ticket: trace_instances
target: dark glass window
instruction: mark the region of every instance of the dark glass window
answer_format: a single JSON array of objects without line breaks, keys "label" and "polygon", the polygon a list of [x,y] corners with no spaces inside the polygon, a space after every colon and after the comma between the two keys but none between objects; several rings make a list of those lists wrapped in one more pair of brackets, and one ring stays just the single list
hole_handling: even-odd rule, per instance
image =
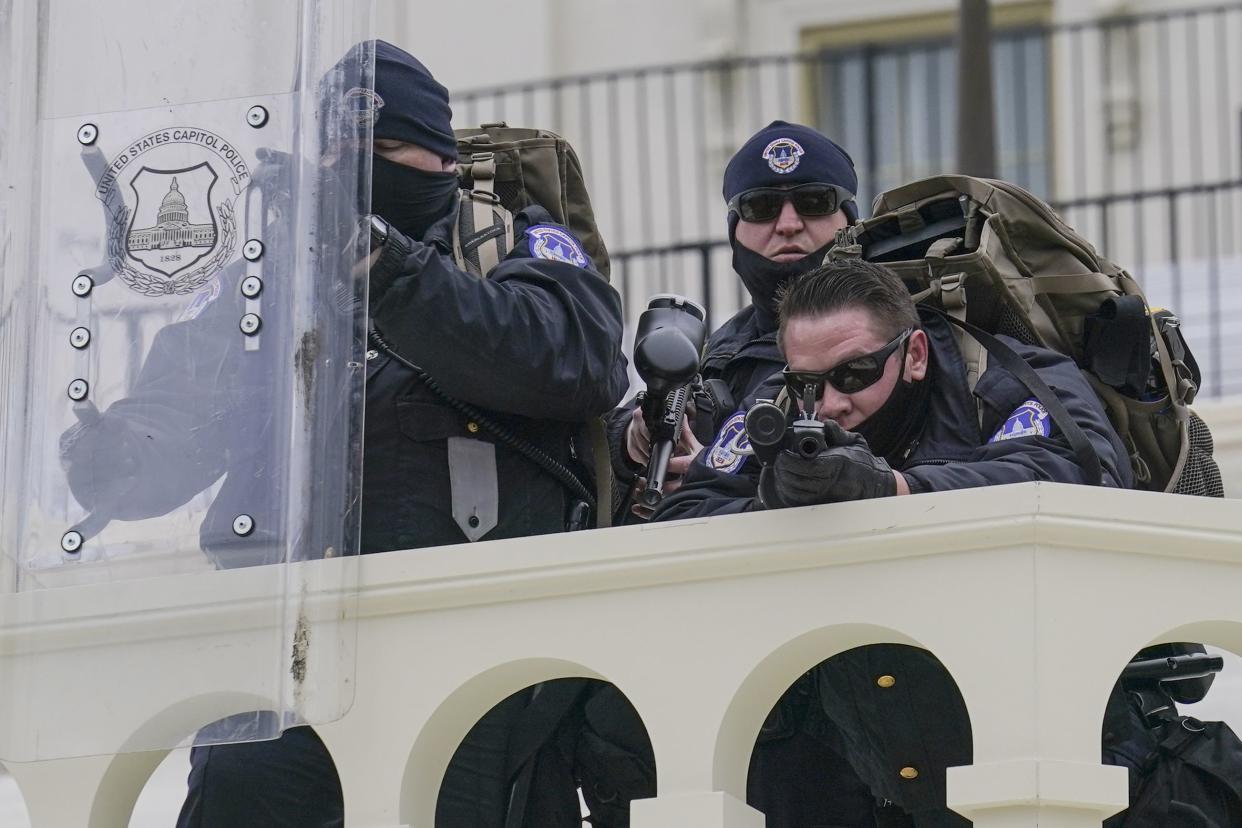
[{"label": "dark glass window", "polygon": [[[956,51],[951,38],[870,45],[857,48],[826,50],[820,53],[817,110],[818,126],[845,147],[854,158],[860,177],[859,201],[865,214],[875,193],[931,175],[954,171],[956,164]],[[999,175],[1047,198],[1050,188],[1050,136],[1046,32],[1041,29],[1022,29],[997,33],[993,49]]]}]

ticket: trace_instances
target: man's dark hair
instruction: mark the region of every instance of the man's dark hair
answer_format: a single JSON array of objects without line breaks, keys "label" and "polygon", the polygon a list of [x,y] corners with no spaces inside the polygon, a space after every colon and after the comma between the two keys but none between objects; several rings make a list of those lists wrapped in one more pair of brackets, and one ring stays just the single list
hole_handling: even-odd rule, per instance
[{"label": "man's dark hair", "polygon": [[878,333],[886,339],[894,338],[906,329],[920,327],[916,308],[905,285],[893,271],[882,265],[860,260],[834,260],[788,284],[779,295],[779,342],[783,344],[787,323],[792,318],[822,316],[847,309],[860,308],[870,313],[880,328]]}]

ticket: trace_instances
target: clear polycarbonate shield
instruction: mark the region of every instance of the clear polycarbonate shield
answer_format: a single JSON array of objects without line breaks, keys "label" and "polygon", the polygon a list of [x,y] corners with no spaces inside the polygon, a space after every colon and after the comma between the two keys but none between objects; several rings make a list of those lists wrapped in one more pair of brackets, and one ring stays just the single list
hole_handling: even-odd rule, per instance
[{"label": "clear polycarbonate shield", "polygon": [[289,726],[339,719],[351,703],[365,345],[365,236],[360,219],[369,201],[369,131],[375,117],[370,3],[345,0],[83,3],[76,0],[0,0],[2,35],[0,286],[0,499],[0,759],[26,761],[272,738]]}]

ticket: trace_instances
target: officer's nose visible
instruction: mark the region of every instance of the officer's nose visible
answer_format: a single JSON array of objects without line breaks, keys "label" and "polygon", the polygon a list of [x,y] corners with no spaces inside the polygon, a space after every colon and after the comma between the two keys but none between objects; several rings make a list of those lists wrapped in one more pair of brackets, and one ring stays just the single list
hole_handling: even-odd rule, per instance
[{"label": "officer's nose visible", "polygon": [[841,393],[829,384],[825,383],[823,392],[818,403],[817,414],[817,419],[822,422],[830,419],[840,421],[852,410],[852,401],[849,395]]},{"label": "officer's nose visible", "polygon": [[795,210],[791,201],[786,199],[776,220],[775,233],[785,236],[791,236],[801,231],[805,227],[801,215]]}]

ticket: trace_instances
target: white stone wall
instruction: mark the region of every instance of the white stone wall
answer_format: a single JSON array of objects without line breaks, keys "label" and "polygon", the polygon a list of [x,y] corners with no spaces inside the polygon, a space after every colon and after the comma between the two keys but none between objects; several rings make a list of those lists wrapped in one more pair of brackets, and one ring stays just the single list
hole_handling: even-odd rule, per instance
[{"label": "white stone wall", "polygon": [[[1242,653],[1242,529],[1232,502],[1044,484],[1026,484],[478,545],[404,552],[297,565],[313,639],[340,621],[318,612],[346,570],[358,564],[357,660],[350,663],[354,701],[341,718],[317,727],[336,762],[344,788],[348,824],[369,828],[430,826],[439,779],[456,743],[489,706],[532,682],[568,676],[601,677],[617,683],[641,715],[656,753],[659,797],[635,805],[634,828],[754,828],[763,819],[742,804],[749,754],[761,721],[785,687],[812,664],[850,647],[881,641],[922,645],[940,657],[963,692],[974,732],[974,763],[949,772],[949,803],[983,828],[1089,828],[1125,801],[1125,773],[1097,764],[1102,708],[1109,689],[1130,653],[1157,640],[1194,640]],[[267,632],[257,615],[236,613],[269,584],[271,575],[260,568],[0,597],[0,652],[9,654],[0,675],[16,676],[34,660],[42,670],[79,664],[89,643],[91,691],[113,711],[93,735],[123,745],[139,732],[186,732],[255,701],[228,696],[228,686],[249,687],[248,675],[223,674],[209,687],[179,679],[200,669],[202,659]],[[124,828],[136,798],[165,751],[9,765],[37,827]],[[3,734],[22,721],[41,721],[53,739],[70,709],[54,695],[27,694],[6,705]],[[1196,583],[1194,593],[1167,589],[1172,582]]]}]

